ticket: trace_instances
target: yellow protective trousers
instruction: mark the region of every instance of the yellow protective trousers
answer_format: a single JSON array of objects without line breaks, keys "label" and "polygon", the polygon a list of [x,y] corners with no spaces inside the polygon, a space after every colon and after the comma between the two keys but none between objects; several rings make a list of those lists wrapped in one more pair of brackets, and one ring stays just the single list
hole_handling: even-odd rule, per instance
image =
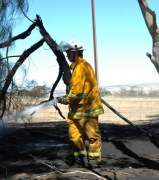
[{"label": "yellow protective trousers", "polygon": [[[73,143],[74,147],[74,156],[77,157],[82,155],[85,156],[89,156],[91,159],[94,158],[100,161],[101,159],[101,138],[98,121],[98,116],[94,116],[96,117],[92,117],[81,119],[69,119],[67,120],[68,124],[69,136],[70,141]],[[88,150],[86,149],[85,144],[85,140],[87,140],[89,141],[89,145]]]}]

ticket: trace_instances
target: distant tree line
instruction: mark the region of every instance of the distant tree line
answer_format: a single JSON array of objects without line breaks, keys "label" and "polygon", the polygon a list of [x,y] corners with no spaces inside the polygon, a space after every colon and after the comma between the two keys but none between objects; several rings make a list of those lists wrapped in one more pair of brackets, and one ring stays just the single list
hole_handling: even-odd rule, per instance
[{"label": "distant tree line", "polygon": [[[129,89],[123,88],[122,88],[116,91],[113,91],[107,90],[104,88],[100,88],[100,93],[101,97],[105,96],[109,96],[126,97],[149,97],[154,98],[158,97],[159,99],[159,89],[155,90],[147,90],[147,91],[142,88],[138,88],[135,86],[134,86]],[[51,89],[45,85],[40,86],[40,85],[36,84],[38,85],[31,87],[33,88],[26,89],[22,89],[18,91],[18,95],[22,97],[39,98],[47,98],[45,97],[49,96]]]},{"label": "distant tree line", "polygon": [[130,89],[122,88],[120,90],[116,91],[110,91],[103,88],[100,88],[100,92],[101,96],[109,96],[124,97],[145,97],[156,98],[158,97],[159,99],[159,89],[153,90],[154,89],[150,90],[147,90],[147,91],[142,88],[139,89],[135,87],[131,87]]},{"label": "distant tree line", "polygon": [[25,89],[19,90],[18,93],[19,96],[24,97],[39,98],[46,98],[48,95],[50,91],[50,89],[45,85],[41,85],[43,86],[36,86],[29,90]]}]

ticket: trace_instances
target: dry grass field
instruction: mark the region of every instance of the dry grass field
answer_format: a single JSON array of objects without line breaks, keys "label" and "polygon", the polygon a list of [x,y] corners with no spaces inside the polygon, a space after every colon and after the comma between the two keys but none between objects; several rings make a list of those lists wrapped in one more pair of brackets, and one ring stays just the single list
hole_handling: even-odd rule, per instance
[{"label": "dry grass field", "polygon": [[[136,124],[150,123],[154,123],[158,121],[159,121],[159,98],[121,98],[109,96],[105,96],[103,99],[108,103],[115,109],[125,117],[129,120]],[[62,120],[62,119],[57,110],[52,106],[53,107],[47,107],[38,111],[31,116],[30,118],[26,119],[23,120],[26,123],[33,122],[46,122]],[[103,105],[105,112],[104,114],[99,117],[100,122],[110,123],[115,124],[128,124],[120,118],[104,105]],[[68,106],[59,104],[58,105],[62,112],[65,117],[67,118],[68,108]],[[18,120],[19,122],[23,122],[22,120]]]},{"label": "dry grass field", "polygon": [[[158,121],[157,120],[159,121],[159,98],[125,98],[109,97],[105,97],[104,100],[108,103],[115,109],[125,117],[134,123],[140,124],[152,122],[151,123]],[[105,112],[100,118],[101,121],[104,121],[108,123],[121,124],[126,124],[123,120],[106,107],[104,107],[105,111]]]}]

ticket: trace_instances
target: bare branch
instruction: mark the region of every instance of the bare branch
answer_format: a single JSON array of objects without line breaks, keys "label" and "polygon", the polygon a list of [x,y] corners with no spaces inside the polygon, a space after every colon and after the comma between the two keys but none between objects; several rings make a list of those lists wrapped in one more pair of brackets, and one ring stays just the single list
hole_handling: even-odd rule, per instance
[{"label": "bare branch", "polygon": [[32,30],[34,29],[36,25],[34,24],[32,24],[27,30],[20,34],[4,42],[0,43],[0,48],[2,48],[10,46],[12,42],[17,40],[20,39],[24,39],[30,35]]},{"label": "bare branch", "polygon": [[17,55],[13,56],[8,56],[0,59],[1,60],[2,60],[10,58],[20,57],[20,55]]},{"label": "bare branch", "polygon": [[149,53],[146,54],[149,58],[155,67],[158,73],[159,73],[159,29],[157,25],[156,19],[156,15],[155,12],[150,9],[148,5],[147,0],[138,0],[139,5],[145,21],[147,28],[148,29],[150,34],[152,38],[153,45],[152,50],[152,55]]},{"label": "bare branch", "polygon": [[6,92],[6,90],[7,90],[14,75],[19,67],[19,66],[23,65],[22,64],[28,56],[40,47],[44,43],[44,39],[42,39],[36,43],[28,49],[24,51],[22,55],[21,55],[19,59],[16,63],[14,67],[12,69],[8,75],[6,79],[6,82],[2,91],[2,92]]},{"label": "bare branch", "polygon": [[35,22],[29,18],[21,7],[20,8],[23,14],[27,19],[33,23]]},{"label": "bare branch", "polygon": [[28,56],[40,47],[42,46],[45,41],[46,40],[42,39],[36,43],[28,49],[24,51],[22,55],[21,55],[19,59],[14,66],[7,76],[4,86],[0,93],[0,99],[3,103],[4,101],[3,106],[3,111],[1,115],[1,119],[3,115],[6,107],[6,97],[7,91],[10,85],[15,74],[18,69],[22,64]]},{"label": "bare branch", "polygon": [[51,49],[53,51],[57,58],[57,62],[58,62],[60,67],[64,73],[65,84],[67,89],[68,89],[69,82],[71,77],[71,72],[68,64],[63,53],[62,52],[57,50],[56,47],[57,47],[57,43],[54,41],[46,30],[43,25],[43,23],[39,15],[37,15],[37,19],[35,21],[37,26],[39,27],[41,35],[43,36],[46,42]]},{"label": "bare branch", "polygon": [[153,38],[155,37],[155,34],[158,27],[157,26],[156,20],[156,16],[155,12],[150,9],[148,5],[146,0],[138,0],[139,5],[141,9],[145,22],[150,33]]}]

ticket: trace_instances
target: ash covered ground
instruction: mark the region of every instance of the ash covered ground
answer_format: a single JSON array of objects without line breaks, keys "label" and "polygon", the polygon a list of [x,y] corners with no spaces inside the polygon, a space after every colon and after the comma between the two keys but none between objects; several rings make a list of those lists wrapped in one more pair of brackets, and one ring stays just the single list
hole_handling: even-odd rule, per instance
[{"label": "ash covered ground", "polygon": [[72,168],[73,161],[72,152],[72,147],[68,140],[67,123],[58,121],[60,122],[43,123],[29,124],[26,128],[22,125],[13,124],[7,125],[5,129],[0,129],[0,179],[9,179],[13,180],[22,179],[63,179],[67,180],[90,179],[127,180],[140,180],[144,179],[155,180],[159,179],[159,123],[148,124],[139,127],[147,131],[148,131],[152,134],[152,138],[141,135],[143,134],[130,125],[120,125],[101,123],[100,124],[102,139],[102,149],[103,163],[100,168]]}]

